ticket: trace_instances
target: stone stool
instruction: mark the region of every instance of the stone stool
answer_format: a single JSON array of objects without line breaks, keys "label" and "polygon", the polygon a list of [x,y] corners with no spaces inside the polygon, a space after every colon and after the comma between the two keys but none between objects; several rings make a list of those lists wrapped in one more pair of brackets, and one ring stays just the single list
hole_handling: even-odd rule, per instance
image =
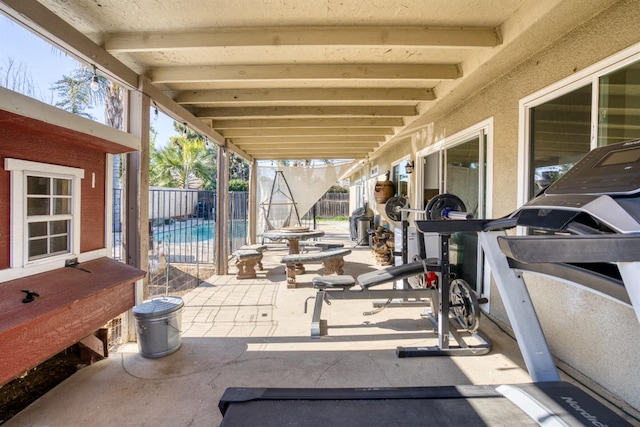
[{"label": "stone stool", "polygon": [[234,255],[236,259],[237,274],[236,277],[238,279],[248,279],[257,278],[256,273],[255,266],[259,263],[262,258],[262,253],[256,250],[250,249],[242,249],[234,252]]},{"label": "stone stool", "polygon": [[267,246],[262,244],[253,244],[251,245],[245,245],[240,248],[240,250],[253,250],[257,251],[261,254],[257,263],[258,269],[263,272],[264,268],[262,262],[263,256],[263,252],[267,250]]}]

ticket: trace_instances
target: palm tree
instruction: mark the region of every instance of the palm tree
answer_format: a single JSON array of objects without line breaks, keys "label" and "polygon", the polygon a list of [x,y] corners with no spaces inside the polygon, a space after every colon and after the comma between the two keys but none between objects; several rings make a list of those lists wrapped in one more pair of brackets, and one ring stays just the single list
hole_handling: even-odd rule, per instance
[{"label": "palm tree", "polygon": [[193,138],[185,136],[172,137],[168,146],[160,150],[152,149],[150,155],[151,159],[150,172],[150,183],[157,186],[189,189],[215,189],[215,169],[214,162],[215,156],[201,137]]},{"label": "palm tree", "polygon": [[[53,84],[52,89],[57,91],[60,100],[56,104],[58,108],[92,119],[96,119],[86,110],[90,107],[97,107],[104,104],[106,125],[122,130],[124,115],[124,96],[125,92],[120,85],[109,80],[85,66],[81,66],[73,71],[70,75],[65,75]],[[92,82],[97,79],[97,86],[92,89]]]}]

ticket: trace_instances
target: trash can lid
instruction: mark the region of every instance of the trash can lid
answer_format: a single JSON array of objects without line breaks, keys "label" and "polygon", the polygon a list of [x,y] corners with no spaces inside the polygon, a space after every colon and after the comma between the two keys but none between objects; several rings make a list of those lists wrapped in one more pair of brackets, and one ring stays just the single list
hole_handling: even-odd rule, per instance
[{"label": "trash can lid", "polygon": [[173,312],[182,308],[184,304],[182,298],[174,296],[162,296],[146,301],[139,305],[133,307],[133,314],[137,317],[144,317],[161,316]]}]

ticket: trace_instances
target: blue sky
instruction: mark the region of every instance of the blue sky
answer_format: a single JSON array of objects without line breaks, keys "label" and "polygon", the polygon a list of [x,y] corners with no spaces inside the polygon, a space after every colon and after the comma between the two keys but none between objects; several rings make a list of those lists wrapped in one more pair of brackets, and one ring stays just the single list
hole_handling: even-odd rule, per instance
[{"label": "blue sky", "polygon": [[[57,96],[51,89],[54,82],[61,79],[63,75],[68,74],[80,65],[74,58],[54,48],[48,43],[0,13],[0,78],[4,79],[6,67],[12,60],[14,69],[18,69],[32,81],[36,99],[53,105],[57,100]],[[158,132],[156,146],[160,147],[167,144],[170,136],[174,135],[173,120],[160,112],[156,120],[152,114],[151,124]],[[92,115],[102,122],[103,118],[102,108],[90,111]]]}]

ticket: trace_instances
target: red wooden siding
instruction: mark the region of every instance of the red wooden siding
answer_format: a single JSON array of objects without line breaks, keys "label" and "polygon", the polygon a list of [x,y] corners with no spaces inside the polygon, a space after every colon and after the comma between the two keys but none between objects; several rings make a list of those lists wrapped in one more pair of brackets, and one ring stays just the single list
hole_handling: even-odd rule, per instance
[{"label": "red wooden siding", "polygon": [[[85,177],[82,181],[81,253],[105,247],[104,237],[105,233],[104,219],[105,215],[105,177],[106,155],[102,140],[80,133],[16,115],[0,109],[0,270],[10,267],[10,172],[4,171],[4,158],[13,158],[85,169]],[[92,188],[92,176],[95,172],[95,188]]]},{"label": "red wooden siding", "polygon": [[[0,323],[0,386],[90,334],[118,315],[134,306],[134,282],[146,274],[141,270],[106,258],[100,258],[80,265],[91,273],[72,268],[64,268],[7,282],[0,285],[0,312],[2,316]],[[24,295],[21,289],[27,289],[37,292],[40,296],[32,302],[25,304],[21,302]]]}]

